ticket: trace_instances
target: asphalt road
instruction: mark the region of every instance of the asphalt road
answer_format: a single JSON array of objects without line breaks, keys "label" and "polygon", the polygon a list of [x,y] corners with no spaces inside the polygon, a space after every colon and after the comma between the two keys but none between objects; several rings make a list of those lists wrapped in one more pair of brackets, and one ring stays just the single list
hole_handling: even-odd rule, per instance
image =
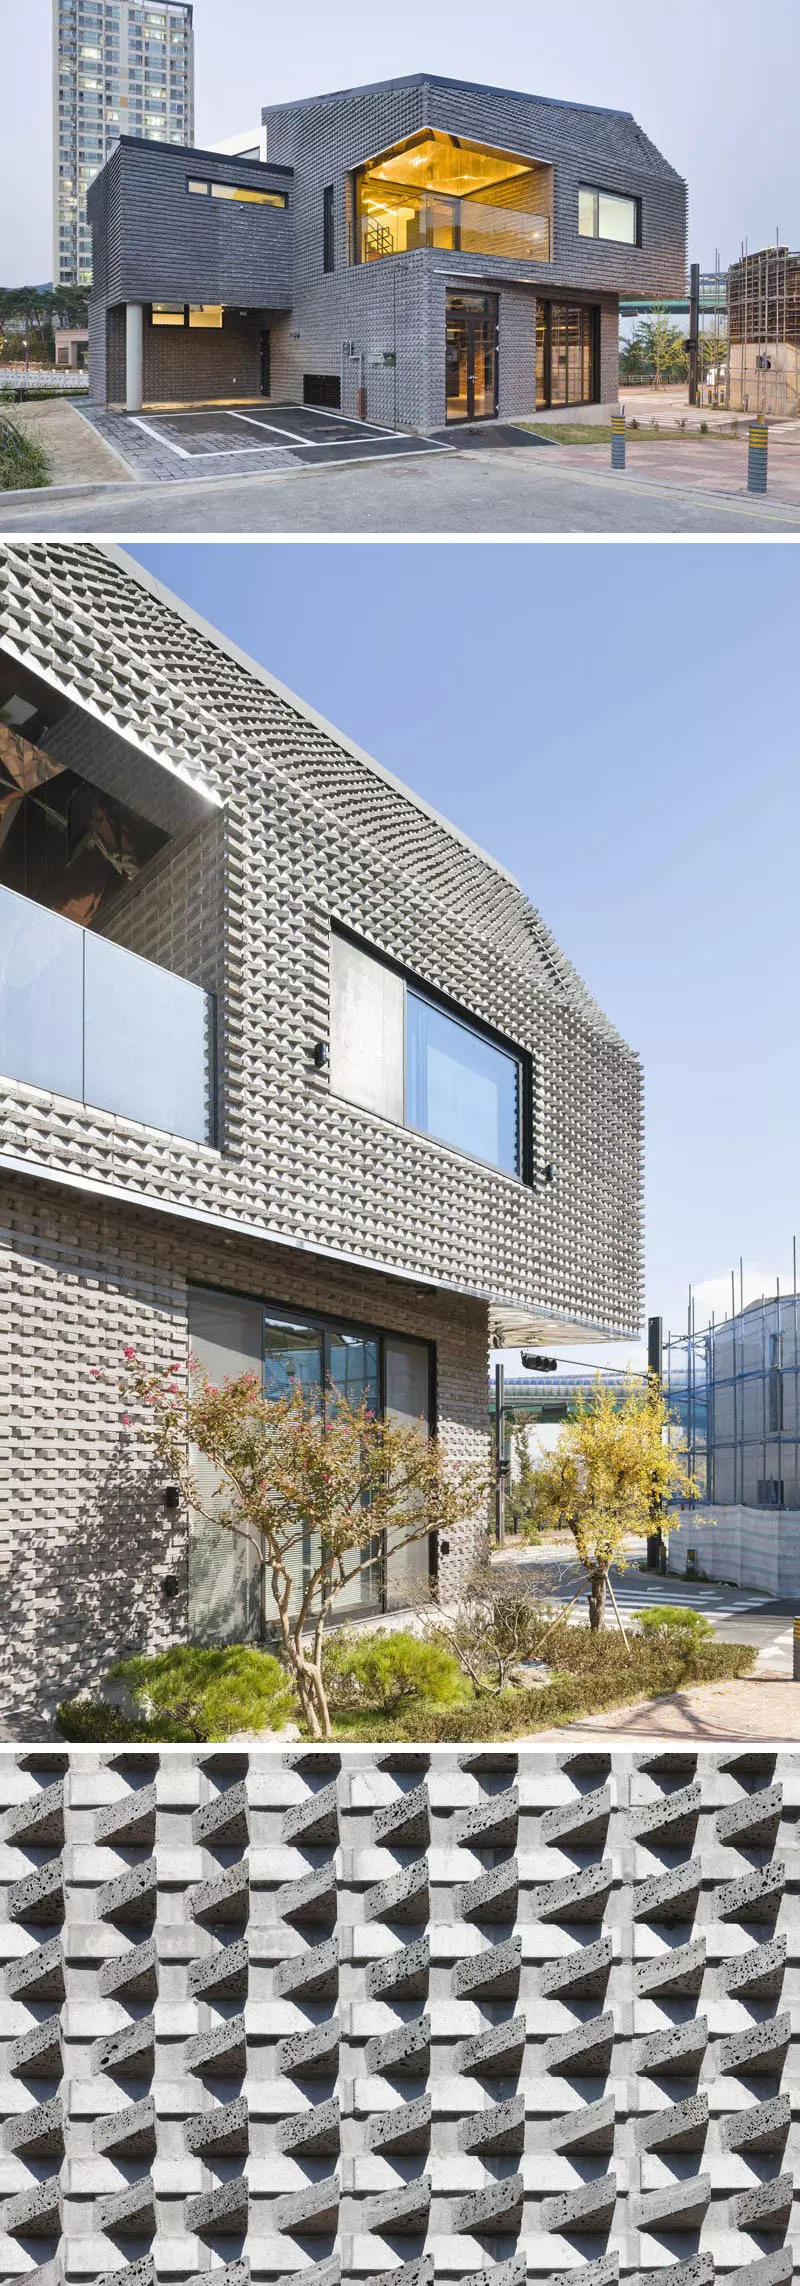
[{"label": "asphalt road", "polygon": [[800,502],[793,505],[645,480],[632,471],[615,475],[608,469],[566,467],[561,452],[496,449],[490,452],[411,453],[402,459],[343,464],[320,471],[307,466],[288,474],[252,474],[216,480],[94,487],[78,492],[39,491],[0,500],[0,534],[112,534],[128,538],[178,534],[383,535],[412,533],[434,536],[580,534],[699,534],[713,537],[791,534],[800,531]]},{"label": "asphalt road", "polygon": [[[689,1606],[708,1616],[720,1641],[752,1643],[758,1650],[758,1672],[780,1678],[792,1676],[793,1605],[766,1597],[762,1591],[737,1589],[718,1582],[690,1582],[681,1577],[643,1572],[637,1569],[639,1557],[633,1554],[626,1570],[611,1569],[614,1593],[624,1621],[641,1609],[663,1604]],[[507,1559],[535,1572],[553,1575],[553,1597],[567,1604],[581,1583],[581,1569],[576,1558],[566,1550],[530,1550],[522,1556]],[[586,1621],[585,1603],[582,1598],[574,1607],[577,1620]],[[617,1622],[609,1599],[605,1624],[613,1629]]]}]

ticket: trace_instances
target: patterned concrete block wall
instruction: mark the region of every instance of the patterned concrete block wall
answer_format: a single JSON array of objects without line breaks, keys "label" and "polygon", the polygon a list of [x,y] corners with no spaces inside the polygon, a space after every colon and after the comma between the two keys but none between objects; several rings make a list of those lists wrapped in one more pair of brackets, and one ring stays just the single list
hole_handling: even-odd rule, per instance
[{"label": "patterned concrete block wall", "polygon": [[[585,1325],[625,1334],[639,1323],[641,1291],[641,1078],[638,1062],[596,1005],[514,880],[432,812],[110,551],[83,545],[8,545],[0,557],[0,644],[64,694],[70,704],[50,743],[91,775],[105,741],[115,774],[127,756],[132,793],[154,777],[202,811],[202,794],[224,805],[225,863],[213,889],[223,950],[219,991],[223,1149],[196,1145],[16,1083],[1,1082],[4,1158],[253,1231],[485,1298],[526,1330]],[[337,921],[530,1055],[533,1069],[532,1183],[524,1184],[336,1098],[312,1051],[328,1034],[329,931]],[[165,903],[156,941],[170,943],[170,868],[158,873]]]},{"label": "patterned concrete block wall", "polygon": [[[535,408],[535,385],[526,389],[531,361],[521,358],[508,294],[522,280],[535,357],[535,292],[583,291],[595,298],[647,292],[663,296],[685,291],[686,186],[629,115],[421,76],[265,110],[269,156],[294,169],[295,233],[293,313],[275,326],[273,340],[273,390],[292,398],[300,396],[305,372],[341,375],[344,410],[355,412],[359,364],[342,358],[342,343],[351,339],[367,358],[368,409],[373,419],[429,429],[445,422],[444,287],[500,289],[500,410],[527,412]],[[536,158],[553,168],[553,243],[550,263],[512,263],[502,258],[464,256],[438,248],[355,267],[350,261],[349,182],[353,169],[426,125]],[[633,248],[592,241],[578,235],[578,188],[582,180],[642,198],[642,247]],[[335,267],[331,275],[323,270],[322,193],[331,184],[334,191]],[[603,400],[616,399],[618,370],[607,360],[600,375]],[[369,365],[387,350],[398,357],[395,369]]]},{"label": "patterned concrete block wall", "polygon": [[740,1752],[648,1756],[493,1752],[96,1753],[41,1749],[0,1760],[0,2263],[4,2279],[149,2280],[304,2281],[306,2286],[521,2286],[532,2278],[611,2286],[618,2276],[671,2286],[788,2286],[795,2266],[794,2179],[797,2164],[798,1770],[795,1756]]},{"label": "patterned concrete block wall", "polygon": [[[455,1462],[487,1460],[486,1370],[488,1330],[486,1305],[348,1269],[324,1258],[237,1239],[165,1217],[82,1199],[56,1187],[9,1178],[0,1183],[0,1280],[3,1298],[3,1337],[0,1346],[0,1726],[19,1738],[74,1689],[95,1682],[113,1657],[184,1640],[190,1623],[186,1518],[164,1506],[164,1480],[148,1454],[144,1421],[134,1417],[118,1386],[128,1342],[155,1371],[188,1360],[188,1287],[216,1288],[422,1338],[435,1344],[437,1421],[445,1450]],[[472,1558],[475,1533],[466,1527],[439,1564],[445,1593]]]}]

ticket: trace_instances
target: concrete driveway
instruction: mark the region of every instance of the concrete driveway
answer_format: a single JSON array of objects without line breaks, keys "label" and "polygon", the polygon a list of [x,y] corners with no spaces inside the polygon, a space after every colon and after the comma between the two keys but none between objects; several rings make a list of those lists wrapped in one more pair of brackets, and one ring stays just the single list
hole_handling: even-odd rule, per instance
[{"label": "concrete driveway", "polygon": [[[318,535],[420,534],[435,537],[566,534],[691,534],[718,537],[800,533],[800,493],[785,503],[770,493],[762,502],[744,492],[739,467],[731,493],[705,484],[706,454],[691,484],[672,469],[660,476],[650,459],[645,477],[630,451],[625,475],[611,472],[606,447],[433,449],[416,440],[387,458],[379,440],[377,453],[331,464],[331,456],[308,452],[301,466],[294,447],[265,473],[254,469],[260,454],[247,458],[248,475],[230,471],[230,458],[205,462],[206,475],[198,480],[194,465],[171,455],[172,481],[150,482],[145,474],[135,486],[104,486],[64,492],[0,494],[0,533],[111,534],[127,538],[197,534],[253,534]],[[695,452],[691,443],[674,447],[676,455]],[[716,444],[706,448],[709,455],[726,449]]]}]

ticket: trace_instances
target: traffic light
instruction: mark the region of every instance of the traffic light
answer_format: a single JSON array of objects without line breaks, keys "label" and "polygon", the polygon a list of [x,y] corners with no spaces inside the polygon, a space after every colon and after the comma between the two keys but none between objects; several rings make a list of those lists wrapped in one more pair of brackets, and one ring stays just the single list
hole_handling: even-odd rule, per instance
[{"label": "traffic light", "polygon": [[556,1372],[557,1368],[557,1359],[548,1356],[522,1351],[521,1357],[523,1368],[530,1371],[542,1373]]}]

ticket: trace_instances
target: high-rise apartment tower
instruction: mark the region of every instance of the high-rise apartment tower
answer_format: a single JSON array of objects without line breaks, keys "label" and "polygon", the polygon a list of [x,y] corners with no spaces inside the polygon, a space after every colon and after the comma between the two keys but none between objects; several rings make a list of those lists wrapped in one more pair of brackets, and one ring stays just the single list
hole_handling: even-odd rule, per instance
[{"label": "high-rise apartment tower", "polygon": [[55,285],[89,285],[92,276],[91,233],[86,220],[86,191],[121,135],[188,145],[194,140],[193,8],[190,0],[53,0],[54,204],[53,276]]}]

